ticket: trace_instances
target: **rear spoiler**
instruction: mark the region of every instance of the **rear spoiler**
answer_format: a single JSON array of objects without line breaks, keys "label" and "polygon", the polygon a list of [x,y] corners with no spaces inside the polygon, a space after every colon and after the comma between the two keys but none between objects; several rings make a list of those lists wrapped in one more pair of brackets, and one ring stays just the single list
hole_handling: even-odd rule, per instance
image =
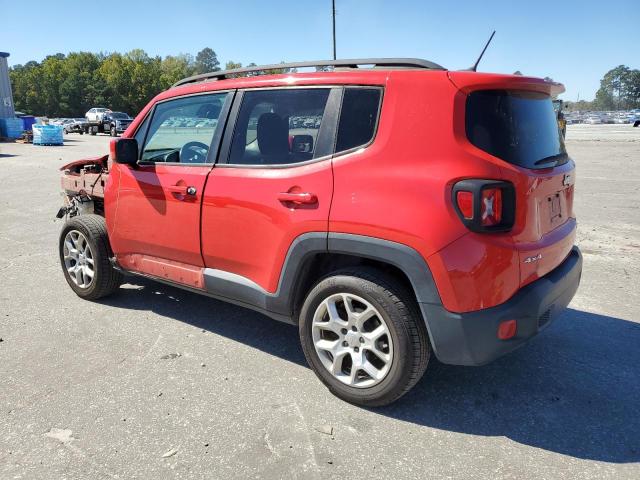
[{"label": "rear spoiler", "polygon": [[539,92],[554,96],[564,92],[565,88],[563,84],[545,80],[540,78],[517,75],[498,74],[488,73],[480,73],[468,71],[449,71],[447,73],[451,82],[460,90],[465,93],[469,93],[476,90],[526,90]]}]

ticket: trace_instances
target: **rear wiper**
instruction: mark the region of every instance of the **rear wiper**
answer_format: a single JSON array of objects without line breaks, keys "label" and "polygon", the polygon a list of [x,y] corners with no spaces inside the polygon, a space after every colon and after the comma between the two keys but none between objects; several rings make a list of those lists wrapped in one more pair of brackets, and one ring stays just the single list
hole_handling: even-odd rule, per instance
[{"label": "rear wiper", "polygon": [[554,166],[558,165],[561,161],[567,159],[568,157],[567,153],[560,153],[558,154],[552,155],[539,160],[535,162],[534,161],[534,166],[537,166],[545,164],[549,164]]}]

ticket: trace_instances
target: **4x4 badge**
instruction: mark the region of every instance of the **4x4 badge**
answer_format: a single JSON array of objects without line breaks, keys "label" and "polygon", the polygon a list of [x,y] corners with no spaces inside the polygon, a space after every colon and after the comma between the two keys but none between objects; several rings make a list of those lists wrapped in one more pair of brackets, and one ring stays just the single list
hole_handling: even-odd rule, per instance
[{"label": "4x4 badge", "polygon": [[531,256],[526,258],[523,262],[524,263],[530,263],[535,262],[541,259],[542,259],[542,254],[540,253],[535,256]]}]

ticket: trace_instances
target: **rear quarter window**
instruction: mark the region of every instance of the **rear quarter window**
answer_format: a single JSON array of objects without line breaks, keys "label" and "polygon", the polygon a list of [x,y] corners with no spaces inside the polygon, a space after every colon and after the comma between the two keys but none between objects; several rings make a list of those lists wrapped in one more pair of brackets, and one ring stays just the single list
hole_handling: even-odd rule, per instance
[{"label": "rear quarter window", "polygon": [[366,145],[372,141],[375,134],[379,114],[382,92],[381,88],[347,87],[344,92],[336,143],[336,151],[337,153],[349,150]]}]

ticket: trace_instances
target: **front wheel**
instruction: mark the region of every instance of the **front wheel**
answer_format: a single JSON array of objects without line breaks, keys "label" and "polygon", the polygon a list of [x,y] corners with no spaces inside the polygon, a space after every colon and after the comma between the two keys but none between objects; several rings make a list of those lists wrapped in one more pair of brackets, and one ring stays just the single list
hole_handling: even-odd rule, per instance
[{"label": "front wheel", "polygon": [[110,129],[110,136],[115,137],[117,136],[117,132],[115,127],[113,125]]},{"label": "front wheel", "polygon": [[309,293],[300,312],[299,331],[304,354],[309,364],[321,381],[338,397],[351,403],[366,406],[382,406],[393,402],[410,390],[422,376],[427,366],[430,355],[430,346],[425,326],[412,297],[399,282],[375,270],[365,269],[351,269],[334,273],[319,282]]},{"label": "front wheel", "polygon": [[103,217],[96,215],[82,215],[71,218],[65,225],[60,235],[59,244],[59,255],[65,279],[69,285],[78,296],[90,300],[94,300],[109,295],[118,289],[123,279],[122,274],[114,268],[110,261],[110,250],[105,221]]}]

